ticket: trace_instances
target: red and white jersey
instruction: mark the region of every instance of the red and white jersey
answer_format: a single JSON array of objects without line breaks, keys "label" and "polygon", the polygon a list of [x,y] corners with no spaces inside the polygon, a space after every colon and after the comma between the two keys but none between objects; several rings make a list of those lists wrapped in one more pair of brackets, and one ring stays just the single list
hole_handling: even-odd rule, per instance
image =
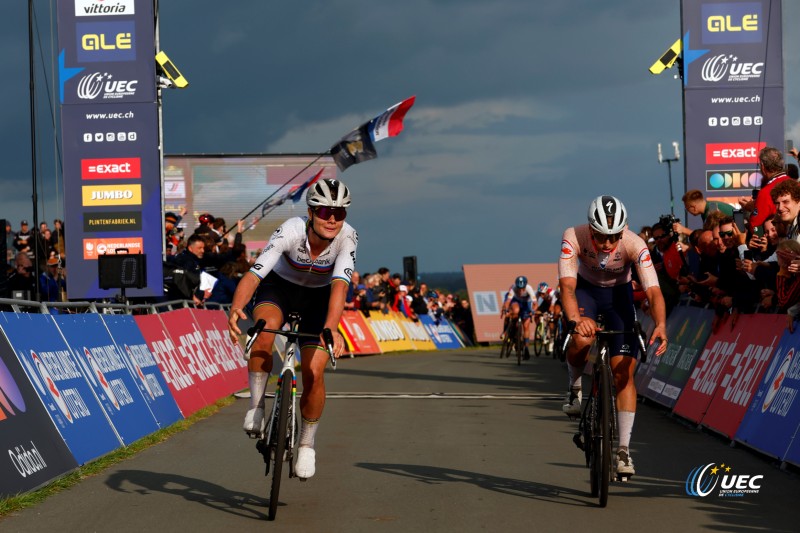
[{"label": "red and white jersey", "polygon": [[632,281],[631,266],[636,267],[639,280],[645,290],[658,284],[657,275],[647,245],[638,235],[626,228],[615,248],[609,253],[604,253],[598,249],[593,239],[590,224],[586,224],[569,228],[563,234],[559,264],[559,278],[575,278],[579,275],[590,283],[600,287],[610,287]]}]

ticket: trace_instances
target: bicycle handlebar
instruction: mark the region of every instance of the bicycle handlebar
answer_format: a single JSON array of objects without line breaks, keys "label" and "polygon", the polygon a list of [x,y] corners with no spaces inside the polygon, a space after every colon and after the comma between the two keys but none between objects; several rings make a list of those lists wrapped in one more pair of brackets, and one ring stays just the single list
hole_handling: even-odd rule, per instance
[{"label": "bicycle handlebar", "polygon": [[[260,318],[252,327],[247,330],[247,337],[245,345],[245,354],[249,354],[255,341],[259,334],[266,332],[285,336],[288,342],[296,342],[301,338],[312,338],[317,339],[318,335],[313,334],[266,328],[266,321]],[[334,345],[332,333],[329,328],[325,328],[322,333],[323,338],[331,361],[332,369],[336,370],[336,360],[334,356]]]},{"label": "bicycle handlebar", "polygon": [[[617,335],[631,333],[635,333],[641,350],[641,359],[643,363],[647,361],[647,349],[644,337],[644,333],[639,321],[637,320],[634,325],[634,329],[630,330],[597,330],[595,334],[606,336]],[[576,322],[571,320],[567,324],[565,339],[562,348],[562,352],[566,353],[567,347],[575,331]]]}]

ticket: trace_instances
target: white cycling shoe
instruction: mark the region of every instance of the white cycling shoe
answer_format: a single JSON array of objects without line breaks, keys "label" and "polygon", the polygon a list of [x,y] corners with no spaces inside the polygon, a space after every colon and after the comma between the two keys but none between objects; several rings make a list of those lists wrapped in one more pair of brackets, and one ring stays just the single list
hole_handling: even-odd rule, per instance
[{"label": "white cycling shoe", "polygon": [[562,407],[562,411],[570,417],[579,417],[581,413],[582,392],[581,389],[571,388],[566,397],[566,403]]},{"label": "white cycling shoe", "polygon": [[302,446],[298,448],[297,459],[295,466],[295,474],[302,480],[312,477],[315,473],[315,449],[307,446]]},{"label": "white cycling shoe", "polygon": [[250,435],[259,436],[265,430],[265,423],[264,410],[261,408],[254,408],[247,411],[244,421],[243,427],[244,431]]},{"label": "white cycling shoe", "polygon": [[622,449],[617,451],[615,459],[616,459],[616,467],[615,471],[618,476],[622,476],[629,477],[635,475],[635,470],[632,458],[627,450]]}]

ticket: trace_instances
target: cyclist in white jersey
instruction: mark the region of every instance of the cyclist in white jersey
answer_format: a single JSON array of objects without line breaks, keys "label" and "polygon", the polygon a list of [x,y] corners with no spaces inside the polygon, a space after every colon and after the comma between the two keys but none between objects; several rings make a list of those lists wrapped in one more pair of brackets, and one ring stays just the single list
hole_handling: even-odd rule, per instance
[{"label": "cyclist in white jersey", "polygon": [[531,317],[533,313],[536,299],[534,290],[528,283],[527,277],[523,276],[518,276],[513,284],[509,289],[501,309],[501,319],[504,319],[504,325],[503,336],[507,335],[508,325],[509,321],[514,321],[521,315],[523,322],[524,350],[524,357],[526,360],[530,358],[529,347],[529,335]]},{"label": "cyclist in white jersey", "polygon": [[[632,330],[636,319],[631,282],[631,266],[635,267],[640,282],[647,296],[655,326],[650,343],[659,338],[661,343],[656,352],[657,357],[664,353],[667,345],[665,304],[647,246],[639,236],[627,229],[627,213],[623,204],[613,196],[601,196],[593,200],[589,208],[587,224],[569,228],[564,232],[559,263],[559,278],[562,306],[567,319],[576,323],[573,340],[567,351],[570,389],[563,409],[569,416],[579,416],[581,407],[581,378],[587,359],[588,351],[598,330],[595,320],[600,313],[605,317],[605,327],[610,330]],[[616,456],[616,473],[632,476],[635,472],[629,448],[636,407],[636,392],[634,378],[638,342],[635,335],[613,336],[609,343],[611,350],[610,366],[614,376],[618,422],[619,445]]]},{"label": "cyclist in white jersey", "polygon": [[[346,345],[338,329],[351,276],[354,271],[358,238],[356,231],[344,221],[351,198],[348,188],[341,182],[333,179],[323,179],[311,186],[307,194],[308,217],[294,217],[283,223],[272,235],[266,247],[250,270],[240,281],[234,294],[229,320],[230,337],[236,342],[241,334],[237,321],[247,316],[243,310],[254,296],[253,320],[264,319],[268,329],[281,329],[291,311],[301,315],[300,332],[319,334],[319,339],[306,339],[301,342],[301,360],[303,392],[300,402],[302,420],[295,471],[302,480],[315,474],[314,439],[325,401],[324,371],[328,358],[320,332],[327,327],[334,333],[334,357],[340,357]],[[245,416],[244,429],[248,434],[259,434],[264,428],[264,394],[273,363],[272,351],[275,334],[263,333],[255,341],[248,364],[251,395],[251,408]]]}]

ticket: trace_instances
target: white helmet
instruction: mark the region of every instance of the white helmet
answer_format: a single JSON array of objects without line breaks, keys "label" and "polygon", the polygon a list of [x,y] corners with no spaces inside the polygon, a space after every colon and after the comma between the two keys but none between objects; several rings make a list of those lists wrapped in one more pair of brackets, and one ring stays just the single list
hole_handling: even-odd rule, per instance
[{"label": "white helmet", "polygon": [[625,227],[627,223],[627,211],[621,201],[612,196],[599,196],[591,202],[588,212],[588,220],[591,227],[596,231],[602,234],[609,235],[620,233]]},{"label": "white helmet", "polygon": [[306,197],[307,205],[310,207],[324,206],[331,207],[349,207],[351,203],[351,197],[348,188],[340,181],[333,179],[321,179],[309,188]]}]

